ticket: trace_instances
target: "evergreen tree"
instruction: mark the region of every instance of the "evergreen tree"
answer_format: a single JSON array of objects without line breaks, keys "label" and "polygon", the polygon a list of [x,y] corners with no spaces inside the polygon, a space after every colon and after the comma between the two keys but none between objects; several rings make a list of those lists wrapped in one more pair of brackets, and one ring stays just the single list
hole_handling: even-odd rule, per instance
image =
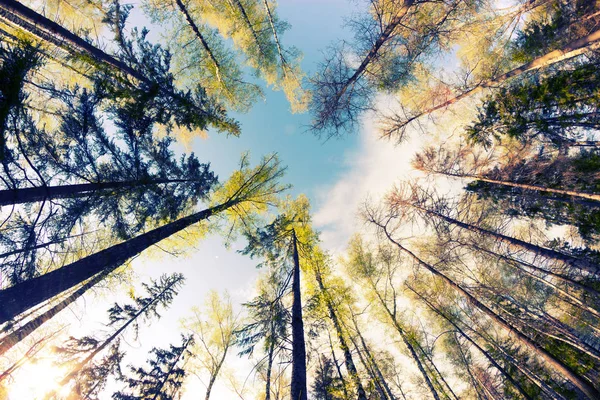
[{"label": "evergreen tree", "polygon": [[182,336],[182,342],[180,346],[170,345],[169,350],[153,348],[151,353],[154,357],[147,361],[149,368],[130,366],[131,377],[124,377],[123,381],[128,385],[125,391],[120,391],[113,394],[112,398],[116,400],[140,400],[145,399],[168,400],[174,400],[178,398],[178,394],[181,389],[184,380],[187,374],[183,366],[186,359],[190,354],[188,348],[194,343],[193,336]]}]

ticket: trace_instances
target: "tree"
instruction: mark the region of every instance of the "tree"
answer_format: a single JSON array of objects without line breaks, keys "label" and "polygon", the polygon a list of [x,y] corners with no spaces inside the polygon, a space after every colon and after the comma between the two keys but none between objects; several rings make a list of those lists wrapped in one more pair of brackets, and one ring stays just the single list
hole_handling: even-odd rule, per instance
[{"label": "tree", "polygon": [[[319,72],[311,79],[312,95],[310,110],[313,116],[312,129],[317,133],[325,133],[329,136],[337,136],[355,129],[361,113],[373,108],[374,96],[377,90],[393,92],[411,79],[414,66],[429,54],[446,45],[457,21],[462,18],[468,18],[472,5],[459,1],[451,1],[442,3],[408,0],[393,2],[371,0],[369,10],[369,16],[355,18],[349,22],[355,33],[355,39],[350,45],[343,43],[330,49],[328,58],[320,65]],[[350,51],[360,61],[357,67],[350,65],[347,55]]]},{"label": "tree", "polygon": [[214,200],[223,202],[212,207],[192,214],[110,247],[55,270],[0,291],[0,297],[3,307],[0,322],[4,322],[34,306],[88,279],[99,272],[106,270],[114,270],[131,258],[164,239],[192,225],[223,212],[230,215],[234,222],[247,215],[264,210],[273,201],[275,196],[286,188],[278,183],[284,172],[276,156],[265,157],[257,167],[250,169],[247,155],[242,158],[240,167],[215,195]]},{"label": "tree", "polygon": [[534,140],[545,140],[558,148],[576,142],[587,132],[599,130],[600,125],[598,118],[598,81],[597,62],[593,57],[590,61],[582,61],[572,66],[545,74],[536,74],[507,86],[486,97],[480,106],[476,120],[466,128],[466,134],[470,141],[490,146],[492,138],[499,140],[504,136],[515,138],[523,142],[530,142]]},{"label": "tree", "polygon": [[[289,311],[283,301],[289,290],[289,281],[292,277],[280,270],[269,271],[258,281],[258,296],[243,305],[248,313],[248,321],[235,331],[236,339],[236,345],[242,349],[238,354],[252,356],[258,343],[264,340],[263,350],[266,354],[265,390],[265,400],[270,400],[272,392],[271,386],[273,367],[278,356],[285,351],[284,347],[287,343],[288,327],[291,323]],[[258,365],[260,367],[265,362],[263,358]]]},{"label": "tree", "polygon": [[[153,281],[149,284],[142,284],[148,296],[144,297],[140,296],[134,298],[134,305],[120,305],[116,303],[108,310],[109,318],[109,327],[121,323],[107,338],[99,340],[94,337],[71,338],[66,344],[58,348],[57,353],[79,359],[69,373],[59,383],[63,387],[73,380],[77,380],[75,391],[79,396],[87,396],[99,390],[103,387],[108,376],[97,373],[98,369],[103,370],[107,369],[105,362],[95,365],[91,364],[95,357],[122,337],[125,330],[133,328],[134,332],[139,332],[139,318],[149,320],[154,317],[159,318],[158,307],[167,308],[177,294],[179,287],[183,284],[184,278],[181,274],[174,274],[170,276],[162,275],[158,281]],[[109,360],[118,365],[121,357],[116,357],[119,352],[118,346],[110,352]],[[108,371],[115,370],[111,366]],[[93,378],[98,378],[98,381],[93,381]],[[89,394],[85,390],[90,390]]]},{"label": "tree", "polygon": [[202,372],[208,372],[208,381],[206,388],[205,400],[209,400],[213,386],[221,371],[228,353],[235,341],[235,333],[238,328],[238,317],[234,313],[229,295],[225,294],[222,299],[216,291],[210,291],[207,297],[205,309],[201,311],[196,308],[192,310],[194,316],[186,318],[183,322],[184,327],[195,339],[195,344],[190,350],[195,375],[199,377]]},{"label": "tree", "polygon": [[153,348],[151,352],[153,359],[148,359],[149,369],[142,367],[129,367],[133,377],[126,377],[122,380],[128,385],[126,391],[120,391],[113,394],[112,398],[116,400],[135,400],[139,399],[172,400],[176,399],[187,374],[182,365],[190,353],[188,349],[194,342],[192,336],[182,336],[182,344],[179,346],[170,345],[169,350]]},{"label": "tree", "polygon": [[497,314],[453,280],[432,265],[424,261],[414,253],[399,242],[395,240],[392,235],[393,229],[390,225],[396,218],[394,213],[383,215],[372,209],[367,209],[366,214],[366,219],[380,230],[380,231],[389,241],[418,265],[431,273],[436,277],[440,279],[452,288],[474,307],[478,309],[493,321],[512,335],[517,341],[525,346],[540,357],[550,366],[559,372],[583,393],[590,398],[600,398],[600,392],[586,379],[575,372],[574,370],[529,337],[524,334],[509,323],[502,317]]},{"label": "tree", "polygon": [[280,205],[281,213],[273,222],[255,232],[245,231],[249,243],[243,253],[253,257],[260,256],[265,258],[268,265],[291,272],[292,298],[291,326],[292,334],[292,360],[291,399],[307,400],[306,361],[306,349],[304,333],[304,323],[302,313],[302,302],[300,274],[312,252],[316,239],[316,234],[311,230],[308,200],[303,195],[294,201],[288,201]]},{"label": "tree", "polygon": [[196,85],[195,94],[176,90],[173,81],[173,76],[169,72],[170,56],[157,46],[152,46],[144,42],[147,31],[143,31],[137,41],[141,46],[136,50],[132,41],[127,41],[123,35],[123,27],[127,17],[128,9],[119,5],[118,0],[107,12],[107,22],[114,23],[113,27],[116,34],[122,57],[111,56],[82,38],[75,35],[63,27],[14,0],[5,0],[0,5],[3,17],[43,40],[91,61],[108,66],[142,83],[142,91],[159,93],[165,98],[165,102],[172,105],[172,109],[183,113],[176,115],[176,121],[183,126],[192,126],[198,129],[204,129],[210,123],[218,129],[228,131],[233,134],[239,134],[239,124],[225,117],[223,108],[211,103],[212,99],[207,98],[203,88]]},{"label": "tree", "polygon": [[145,9],[154,22],[160,23],[169,26],[171,41],[176,48],[174,53],[180,76],[187,83],[202,81],[209,96],[214,97],[223,103],[237,111],[247,111],[258,96],[262,95],[260,88],[254,84],[244,81],[242,72],[235,59],[235,54],[225,47],[217,32],[202,22],[202,7],[196,7],[195,3],[183,0],[146,0]]},{"label": "tree", "polygon": [[572,59],[593,50],[597,48],[600,37],[600,31],[595,31],[587,35],[576,39],[558,49],[549,52],[504,73],[500,73],[489,79],[483,80],[463,90],[457,94],[446,99],[431,107],[409,113],[404,112],[404,115],[397,114],[387,119],[384,135],[389,137],[396,136],[400,139],[404,137],[407,126],[422,117],[430,114],[438,110],[443,109],[464,99],[472,96],[488,88],[498,87],[508,80],[542,68],[546,68],[557,63]]}]

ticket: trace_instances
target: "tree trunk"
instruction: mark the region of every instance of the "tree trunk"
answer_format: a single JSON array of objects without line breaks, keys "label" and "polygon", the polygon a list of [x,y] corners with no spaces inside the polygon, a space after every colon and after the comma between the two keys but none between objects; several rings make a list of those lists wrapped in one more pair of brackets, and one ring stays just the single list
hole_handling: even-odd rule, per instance
[{"label": "tree trunk", "polygon": [[595,201],[600,203],[600,195],[596,194],[586,193],[570,190],[556,189],[533,185],[499,180],[492,179],[477,175],[470,175],[466,174],[464,175],[460,175],[460,177],[476,179],[476,180],[499,185],[505,186],[514,187],[526,190],[537,191],[577,197]]},{"label": "tree trunk", "polygon": [[438,110],[449,106],[486,88],[493,88],[498,86],[506,80],[520,75],[524,73],[548,66],[561,61],[573,58],[598,47],[598,42],[600,39],[600,29],[586,36],[573,41],[562,48],[548,53],[528,63],[514,69],[506,73],[480,83],[468,90],[435,106],[425,110],[403,121],[395,126],[395,130],[400,130],[413,121],[423,116]]},{"label": "tree trunk", "polygon": [[219,63],[203,35],[189,13],[186,7],[181,0],[175,0],[176,3],[180,11],[183,15],[188,25],[192,30],[206,52],[215,67],[216,75],[219,82],[222,82],[221,74],[220,70],[221,68]]},{"label": "tree trunk", "polygon": [[8,190],[0,190],[0,206],[36,202],[45,200],[71,198],[78,198],[87,196],[93,193],[108,190],[112,190],[130,188],[134,188],[143,186],[174,183],[180,183],[191,182],[191,180],[179,179],[156,179],[144,181],[140,180],[134,181],[123,181],[77,184],[54,186],[46,186]]},{"label": "tree trunk", "polygon": [[105,63],[143,82],[148,82],[150,81],[137,71],[74,34],[60,25],[14,0],[0,0],[0,16],[20,26],[27,31],[59,47],[68,47],[85,54],[100,62]]},{"label": "tree trunk", "polygon": [[49,299],[68,289],[73,287],[102,271],[113,271],[129,259],[139,254],[147,248],[196,223],[206,219],[239,203],[239,200],[231,200],[225,203],[196,213],[180,219],[98,252],[38,277],[23,282],[0,291],[0,323],[6,322],[29,308]]},{"label": "tree trunk", "polygon": [[401,8],[397,14],[381,33],[367,54],[363,59],[360,65],[356,69],[353,75],[345,81],[343,87],[336,93],[336,104],[339,100],[353,83],[363,74],[371,62],[378,57],[378,53],[381,47],[387,42],[394,31],[401,23],[403,19],[415,2],[415,0],[404,0]]},{"label": "tree trunk", "polygon": [[340,363],[338,363],[338,361],[336,357],[334,348],[329,330],[327,330],[328,332],[328,337],[333,361],[337,370],[339,379],[342,384],[342,389],[344,393],[344,400],[349,400],[350,398],[346,387],[345,380],[340,367]]},{"label": "tree trunk", "polygon": [[499,316],[452,280],[432,266],[423,261],[410,251],[394,240],[384,226],[379,225],[387,237],[389,241],[396,245],[401,251],[407,254],[417,263],[441,279],[458,292],[470,303],[485,314],[492,320],[501,326],[514,336],[521,343],[529,348],[540,357],[545,360],[548,365],[559,372],[587,396],[592,399],[600,399],[600,392],[589,382],[584,378],[580,376],[570,368],[528,337],[512,326],[505,320]]},{"label": "tree trunk", "polygon": [[402,327],[397,321],[395,313],[390,310],[385,301],[381,296],[374,285],[372,285],[372,289],[373,289],[380,303],[390,318],[393,325],[402,338],[403,342],[409,351],[412,358],[415,362],[425,381],[429,389],[433,396],[435,400],[440,400],[439,394],[437,392],[423,364],[414,347],[407,337],[406,333]]},{"label": "tree trunk", "polygon": [[353,315],[353,321],[356,332],[361,342],[363,349],[365,352],[377,375],[377,376],[384,388],[388,398],[391,400],[395,400],[395,397],[383,375],[364,338],[358,327],[358,324]]},{"label": "tree trunk", "polygon": [[[600,293],[593,289],[581,284],[578,282],[568,277],[538,267],[532,264],[517,260],[507,256],[496,253],[475,244],[466,244],[466,245],[475,249],[506,261],[509,265],[522,271],[533,278],[535,276],[531,273],[524,268],[529,268],[533,270],[550,276],[566,284],[574,287],[587,293],[591,296],[596,298],[600,298]],[[542,279],[543,283],[565,295],[567,297],[594,315],[598,315],[598,311],[592,308],[562,289],[542,278],[536,276],[534,279]],[[464,244],[459,242],[457,243]]]},{"label": "tree trunk", "polygon": [[14,346],[27,337],[43,324],[48,321],[61,311],[73,303],[88,290],[106,277],[110,271],[103,271],[95,276],[59,303],[43,313],[36,317],[8,335],[0,342],[0,355],[4,354]]},{"label": "tree trunk", "polygon": [[320,271],[315,270],[315,275],[319,288],[325,297],[326,303],[330,318],[335,328],[340,347],[344,355],[345,363],[349,374],[357,389],[357,400],[367,400],[366,394],[349,348],[345,339],[341,325],[334,308],[330,300],[327,295]]},{"label": "tree trunk", "polygon": [[367,371],[379,394],[381,400],[388,400],[387,395],[379,378],[375,372],[373,366],[368,358],[366,360],[363,355],[357,343],[351,335],[347,335],[352,343],[359,358],[361,362]]},{"label": "tree trunk", "polygon": [[447,216],[438,212],[424,208],[413,203],[412,206],[428,214],[436,217],[467,230],[488,236],[493,237],[501,242],[516,246],[535,254],[562,262],[572,267],[578,268],[587,271],[592,274],[597,274],[600,270],[598,266],[588,261],[553,250],[543,247],[512,237],[488,230],[475,225],[469,224]]},{"label": "tree trunk", "polygon": [[301,299],[300,278],[300,264],[295,231],[292,230],[293,271],[293,276],[292,289],[293,293],[292,316],[292,364],[291,387],[291,400],[307,400],[306,363],[306,351],[305,346]]},{"label": "tree trunk", "polygon": [[221,358],[216,366],[214,371],[211,371],[211,374],[205,397],[205,400],[209,400],[212,389],[213,386],[225,360],[228,350],[228,345],[225,349]]},{"label": "tree trunk", "polygon": [[[121,72],[149,85],[155,85],[152,81],[138,71],[112,56],[99,49],[63,27],[29,8],[14,0],[0,0],[0,16],[36,36],[61,48],[65,48],[69,51],[82,54],[116,69]],[[239,125],[222,117],[196,107],[198,114],[211,124],[219,129],[226,130],[235,135],[239,135]],[[179,101],[188,102],[180,94],[167,90],[159,86],[159,91]]]},{"label": "tree trunk", "polygon": [[[152,398],[152,400],[163,399],[163,394],[161,393],[162,389],[168,380],[172,372],[183,355],[185,351],[192,341],[192,337],[189,337],[185,343],[181,352],[174,361],[171,365],[168,372],[163,380],[157,389],[155,394]],[[172,393],[173,397],[175,397],[175,393]]]},{"label": "tree trunk", "polygon": [[[67,376],[60,381],[59,386],[64,386],[69,382],[76,377],[79,372],[99,353],[109,345],[118,337],[122,334],[127,327],[132,323],[150,307],[158,301],[168,291],[175,285],[181,282],[181,279],[173,282],[168,286],[164,288],[160,293],[155,296],[152,300],[139,310],[110,336],[97,347],[83,360],[76,365]],[[99,275],[102,275],[104,272]]]},{"label": "tree trunk", "polygon": [[270,400],[271,394],[271,377],[273,361],[275,342],[274,338],[275,332],[275,327],[273,322],[271,320],[271,340],[269,344],[268,359],[267,369],[266,373],[265,396],[265,400]]}]

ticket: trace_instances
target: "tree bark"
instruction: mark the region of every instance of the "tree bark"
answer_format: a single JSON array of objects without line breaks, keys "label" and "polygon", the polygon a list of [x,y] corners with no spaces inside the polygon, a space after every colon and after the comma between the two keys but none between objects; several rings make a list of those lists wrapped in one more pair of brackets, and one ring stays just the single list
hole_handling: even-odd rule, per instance
[{"label": "tree bark", "polygon": [[73,303],[92,287],[105,278],[109,273],[109,271],[103,271],[95,276],[59,303],[43,313],[36,317],[8,335],[0,342],[0,355],[4,354],[14,346],[27,337],[43,324],[48,321],[61,311]]},{"label": "tree bark", "polygon": [[216,366],[214,371],[211,371],[211,374],[205,397],[205,400],[209,400],[211,392],[217,377],[222,367],[226,357],[228,350],[229,346],[228,345],[225,349],[221,358]]},{"label": "tree bark", "polygon": [[532,244],[516,238],[505,235],[485,229],[475,225],[469,224],[447,216],[438,212],[413,204],[412,206],[428,214],[436,217],[467,230],[496,238],[501,242],[516,246],[535,254],[562,262],[572,267],[578,268],[587,271],[592,274],[598,274],[600,268],[591,262],[550,249]]},{"label": "tree bark", "polygon": [[125,331],[126,328],[132,323],[150,307],[156,303],[161,297],[175,285],[182,280],[172,281],[172,283],[166,287],[149,302],[137,312],[112,334],[97,347],[83,360],[76,365],[67,376],[62,379],[59,384],[61,387],[65,385],[77,376],[78,373],[99,353],[103,350]]},{"label": "tree bark", "polygon": [[179,361],[182,357],[185,351],[192,341],[192,337],[189,337],[185,343],[181,352],[174,361],[171,365],[168,372],[156,391],[156,393],[153,397],[152,400],[161,399],[163,398],[162,393],[161,394],[162,389],[166,383],[168,381],[169,377]]},{"label": "tree bark", "polygon": [[428,109],[424,110],[400,123],[395,126],[396,131],[401,129],[413,121],[423,116],[438,110],[449,106],[486,88],[493,88],[498,86],[505,81],[509,79],[520,75],[524,73],[545,67],[561,61],[573,58],[586,52],[597,48],[600,40],[600,29],[588,35],[578,39],[566,45],[561,49],[555,50],[533,60],[506,73],[484,81],[478,84],[474,87],[456,96]]},{"label": "tree bark", "polygon": [[6,322],[29,308],[49,299],[70,288],[71,288],[102,271],[113,271],[129,259],[139,254],[146,249],[166,238],[196,223],[206,219],[239,203],[239,200],[231,200],[220,205],[204,210],[180,219],[108,248],[38,277],[23,282],[0,291],[0,323]]},{"label": "tree bark", "polygon": [[0,190],[0,206],[37,202],[45,200],[72,198],[77,198],[87,196],[93,193],[108,190],[125,189],[151,185],[192,182],[191,180],[181,179],[155,179],[144,181],[140,180],[132,181],[122,181],[76,184],[53,186],[45,186],[8,190]]},{"label": "tree bark", "polygon": [[330,318],[335,328],[340,347],[344,355],[346,367],[357,389],[357,400],[367,400],[366,393],[363,386],[351,353],[348,345],[345,339],[341,325],[334,308],[330,300],[327,296],[326,290],[320,273],[317,269],[315,272],[317,282],[321,291],[325,296],[326,305],[329,313]]},{"label": "tree bark", "polygon": [[271,394],[271,377],[273,361],[275,342],[274,338],[275,332],[275,327],[273,321],[271,321],[271,340],[269,344],[268,357],[268,361],[266,374],[265,395],[265,400],[270,400]]},{"label": "tree bark", "polygon": [[291,387],[291,400],[307,400],[306,363],[306,353],[302,312],[300,280],[300,266],[296,235],[294,230],[292,230],[293,271],[293,275],[292,290],[293,294],[292,315],[292,364]]},{"label": "tree bark", "polygon": [[444,274],[439,271],[419,258],[413,253],[392,238],[386,228],[386,227],[379,225],[385,234],[389,241],[396,245],[400,250],[410,256],[415,262],[429,271],[435,276],[440,278],[464,297],[468,302],[488,316],[492,320],[512,334],[520,342],[546,361],[547,364],[560,373],[567,379],[573,383],[581,392],[591,399],[600,399],[600,392],[589,382],[584,378],[580,376],[570,368],[528,337],[512,326],[505,320],[490,309],[465,290],[459,285]]}]

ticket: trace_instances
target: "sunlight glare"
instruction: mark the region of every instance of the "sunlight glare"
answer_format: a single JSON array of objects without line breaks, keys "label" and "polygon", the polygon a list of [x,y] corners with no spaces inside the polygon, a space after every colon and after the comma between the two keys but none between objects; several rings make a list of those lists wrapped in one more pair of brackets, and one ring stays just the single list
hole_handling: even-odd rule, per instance
[{"label": "sunlight glare", "polygon": [[19,369],[19,373],[14,375],[15,381],[11,385],[8,391],[8,400],[22,400],[26,399],[30,400],[43,399],[46,394],[59,389],[58,383],[64,375],[64,368],[56,367],[50,359],[43,359],[36,362],[25,365]]}]

